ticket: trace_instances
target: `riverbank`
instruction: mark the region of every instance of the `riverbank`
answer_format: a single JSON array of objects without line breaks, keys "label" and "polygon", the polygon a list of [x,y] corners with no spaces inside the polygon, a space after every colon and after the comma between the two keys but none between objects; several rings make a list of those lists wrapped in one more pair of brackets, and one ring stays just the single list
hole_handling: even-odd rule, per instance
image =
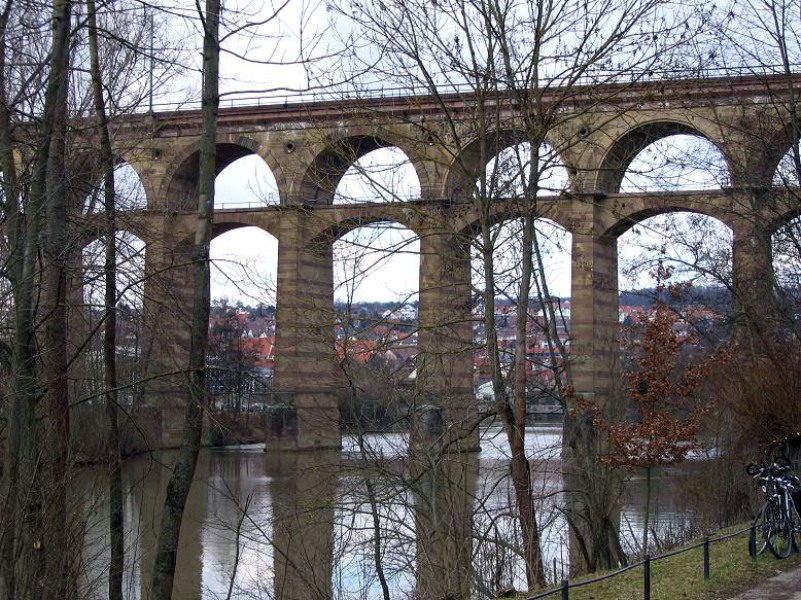
[{"label": "riverbank", "polygon": [[[656,558],[651,561],[651,599],[659,600],[801,600],[801,554],[793,553],[788,559],[780,560],[767,553],[761,554],[755,562],[748,553],[748,532],[726,540],[710,543],[710,556],[709,579],[704,579],[703,564],[703,548],[699,547],[662,559]],[[599,573],[571,582],[569,597],[573,600],[639,600],[643,599],[644,573],[643,567],[636,567],[624,573],[597,583],[583,583],[612,573]],[[717,532],[709,538],[713,540],[747,528],[747,523]],[[695,540],[683,546],[689,549],[703,540]],[[535,594],[518,595],[521,600]]]}]

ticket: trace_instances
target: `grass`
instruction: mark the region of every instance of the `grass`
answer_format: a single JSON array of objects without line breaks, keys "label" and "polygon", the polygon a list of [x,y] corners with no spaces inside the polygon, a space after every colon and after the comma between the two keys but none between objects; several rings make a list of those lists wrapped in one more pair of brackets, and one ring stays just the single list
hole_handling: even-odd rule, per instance
[{"label": "grass", "polygon": [[[698,548],[651,563],[651,600],[724,600],[741,591],[751,588],[756,584],[784,571],[801,566],[801,554],[795,553],[785,560],[775,559],[768,551],[759,556],[757,561],[753,561],[748,552],[748,533],[730,539],[710,544],[710,580],[703,580],[703,548]],[[641,600],[643,596],[643,569],[641,566],[602,582],[589,584],[569,591],[569,600]],[[742,529],[748,525],[743,525],[718,532],[711,540]],[[604,575],[598,572],[592,576],[578,579],[574,583]],[[546,598],[560,598],[558,591]]]}]

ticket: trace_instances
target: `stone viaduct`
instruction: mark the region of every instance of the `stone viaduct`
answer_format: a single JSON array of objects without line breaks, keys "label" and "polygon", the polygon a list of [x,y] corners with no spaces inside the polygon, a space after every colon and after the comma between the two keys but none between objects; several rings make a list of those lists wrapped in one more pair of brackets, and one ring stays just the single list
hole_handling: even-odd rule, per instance
[{"label": "stone viaduct", "polygon": [[[527,208],[502,198],[495,201],[490,214],[482,216],[470,188],[481,178],[488,160],[505,147],[530,138],[521,106],[511,96],[501,95],[481,107],[500,116],[492,126],[479,119],[479,103],[473,95],[394,97],[232,108],[220,110],[217,156],[219,170],[243,156],[256,153],[270,167],[278,183],[280,203],[256,209],[215,211],[215,235],[245,226],[259,226],[279,239],[275,384],[296,411],[281,439],[286,448],[332,447],[340,444],[335,394],[342,385],[334,349],[332,261],[333,241],[354,228],[377,222],[395,222],[413,231],[420,239],[418,374],[416,388],[418,402],[442,405],[448,427],[467,431],[474,423],[470,266],[469,242],[483,217],[498,223],[530,210],[561,225],[572,234],[572,311],[571,358],[577,393],[603,398],[611,386],[618,322],[617,237],[646,217],[672,211],[694,211],[714,216],[733,230],[734,284],[742,313],[766,294],[771,264],[770,235],[797,214],[789,194],[771,185],[778,161],[792,147],[794,102],[801,79],[747,77],[731,79],[659,81],[551,90],[526,111],[547,114],[545,139],[561,159],[570,177],[569,187],[557,196],[540,197]],[[162,444],[174,444],[180,431],[181,375],[188,345],[188,314],[191,303],[191,276],[186,264],[195,224],[197,160],[201,122],[197,110],[132,115],[114,125],[116,153],[138,173],[147,195],[147,208],[125,215],[126,227],[146,241],[146,311],[151,333],[147,347],[151,375],[174,374],[151,380],[148,398],[162,408]],[[714,191],[625,194],[619,192],[624,173],[635,156],[650,143],[675,133],[705,137],[721,151],[728,165],[728,184]],[[364,154],[381,147],[397,147],[409,157],[422,185],[419,200],[342,205],[333,203],[334,189],[349,166]]]}]

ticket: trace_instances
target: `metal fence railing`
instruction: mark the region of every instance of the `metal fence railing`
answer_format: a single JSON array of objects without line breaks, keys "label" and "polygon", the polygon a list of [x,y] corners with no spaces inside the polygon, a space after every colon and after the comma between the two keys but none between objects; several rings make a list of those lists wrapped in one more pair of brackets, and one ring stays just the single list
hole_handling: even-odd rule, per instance
[{"label": "metal fence railing", "polygon": [[532,596],[527,596],[525,600],[537,600],[560,594],[561,600],[569,600],[570,590],[591,585],[620,576],[624,573],[642,567],[643,575],[643,600],[651,600],[651,566],[654,562],[701,548],[703,548],[703,578],[707,581],[710,577],[711,564],[710,559],[710,546],[739,536],[746,533],[750,533],[749,548],[752,558],[756,560],[757,553],[753,551],[754,527],[751,526],[723,536],[712,538],[706,535],[701,542],[656,556],[646,555],[642,560],[607,574],[590,579],[575,582],[571,582],[567,579],[563,579],[560,585],[538,593]]},{"label": "metal fence railing", "polygon": [[[219,107],[223,109],[265,107],[286,107],[334,101],[390,99],[430,95],[435,87],[439,93],[470,94],[475,93],[475,86],[468,81],[455,82],[450,74],[437,76],[431,82],[419,81],[402,82],[396,81],[359,87],[345,85],[314,88],[279,88],[257,92],[252,90],[242,91],[233,90],[224,92],[220,95]],[[541,88],[556,89],[561,87],[590,86],[608,84],[696,79],[701,80],[744,77],[776,77],[787,76],[788,65],[793,75],[801,73],[801,65],[766,64],[717,67],[665,69],[660,70],[640,69],[606,70],[599,69],[577,76],[570,68],[565,75],[556,73],[542,78]],[[135,108],[133,112],[144,113],[200,110],[200,98],[194,97],[189,99],[175,100],[165,99],[151,104],[145,103]]]}]

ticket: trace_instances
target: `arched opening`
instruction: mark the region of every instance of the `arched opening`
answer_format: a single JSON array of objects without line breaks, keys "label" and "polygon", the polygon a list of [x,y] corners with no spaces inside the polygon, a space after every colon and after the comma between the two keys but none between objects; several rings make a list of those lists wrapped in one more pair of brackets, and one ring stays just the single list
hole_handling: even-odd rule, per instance
[{"label": "arched opening", "polygon": [[215,209],[247,209],[280,204],[277,182],[272,171],[260,156],[252,154],[235,160],[226,166],[217,176],[215,180]]},{"label": "arched opening", "polygon": [[652,141],[647,135],[642,136],[639,146],[633,146],[637,154],[633,153],[629,163],[623,165],[625,171],[620,186],[620,192],[627,193],[684,191],[719,189],[730,184],[730,180],[728,166],[724,156],[714,144],[702,136],[688,132],[669,135]]},{"label": "arched opening", "polygon": [[[626,436],[643,439],[641,447],[625,448],[625,442],[616,442],[613,456],[633,474],[627,484],[621,512],[630,524],[623,543],[633,550],[660,543],[676,534],[670,528],[680,526],[681,513],[673,485],[666,486],[663,479],[679,469],[692,481],[716,481],[721,487],[731,485],[725,476],[712,475],[731,463],[714,460],[694,461],[703,457],[717,459],[722,455],[739,456],[730,443],[738,426],[733,416],[741,387],[736,384],[726,353],[717,350],[731,348],[731,320],[734,297],[733,256],[734,232],[719,220],[703,214],[679,211],[643,219],[618,238],[619,322],[619,362],[620,416],[614,425]],[[707,515],[705,505],[684,505],[700,515]]]},{"label": "arched opening", "polygon": [[483,182],[478,182],[478,193],[483,194],[490,198],[519,199],[528,196],[541,196],[556,195],[568,189],[569,183],[568,171],[559,156],[550,144],[544,143],[537,147],[528,142],[521,142],[505,148],[489,161],[486,168]]},{"label": "arched opening", "polygon": [[[482,436],[482,447],[491,452],[497,448],[506,457],[511,457],[508,440],[499,415],[491,416],[508,405],[513,411],[522,392],[525,396],[525,439],[527,460],[537,459],[540,466],[531,482],[540,495],[544,489],[561,489],[558,460],[571,344],[571,234],[554,222],[540,218],[534,220],[531,253],[532,268],[528,298],[521,297],[521,285],[524,281],[524,219],[513,219],[493,227],[488,245],[480,236],[474,240],[472,255],[472,282],[476,295],[474,307],[474,383],[479,412],[489,416],[489,427]],[[523,555],[510,549],[520,547],[520,527],[507,502],[514,491],[506,462],[501,470],[490,473],[492,484],[482,505],[486,509],[476,514],[476,526],[488,532],[495,543],[489,546],[502,555],[487,558],[510,582],[525,582],[525,563]],[[553,542],[543,544],[544,559],[549,564],[559,557],[559,541],[569,538],[567,525],[551,495],[545,494],[543,500],[536,503],[537,523]],[[523,390],[517,371],[521,363],[525,376]],[[526,349],[522,362],[517,355],[520,345]],[[499,387],[506,398],[496,396]],[[493,335],[497,343],[497,353],[493,347]],[[519,322],[522,312],[526,322]]]},{"label": "arched opening", "polygon": [[334,242],[334,269],[335,301],[344,305],[371,302],[401,305],[417,302],[419,270],[419,239],[411,230],[392,222],[381,222],[351,230]]},{"label": "arched opening", "polygon": [[[258,144],[252,140],[240,137],[240,143],[217,143],[216,148],[216,171],[219,175],[230,165],[246,159],[225,176],[219,186],[215,180],[215,191],[219,192],[223,203],[232,203],[240,208],[248,204],[264,205],[264,201],[275,198],[269,195],[275,180],[261,159],[254,156]],[[190,153],[179,163],[173,166],[174,170],[168,185],[166,194],[160,200],[166,209],[175,212],[193,212],[197,210],[197,199],[199,171],[198,150]],[[261,192],[266,194],[265,198],[258,197]],[[234,180],[241,177],[241,183]]]},{"label": "arched opening", "polygon": [[[555,223],[546,219],[535,219],[533,232],[531,288],[527,304],[526,345],[527,349],[526,368],[532,412],[537,411],[545,412],[544,405],[559,405],[559,400],[555,397],[554,378],[561,374],[560,364],[566,357],[560,355],[569,349],[571,277],[571,234]],[[499,359],[505,378],[510,378],[515,356],[515,343],[523,254],[523,220],[514,219],[492,228],[491,253],[491,273],[487,272],[484,256],[485,248],[480,239],[476,241],[472,253],[473,274],[472,283],[476,293],[475,313],[478,318],[475,330],[475,341],[478,349],[475,360],[475,385],[477,393],[488,409],[494,400],[490,378],[491,366],[488,361],[486,323],[484,319],[488,274],[493,283],[495,325],[499,348]]]},{"label": "arched opening", "polygon": [[278,239],[259,227],[240,227],[218,235],[213,238],[210,248],[211,270],[211,294],[212,302],[218,304],[229,304],[233,306],[275,306],[277,285]]},{"label": "arched opening", "polygon": [[351,384],[340,399],[340,409],[347,428],[381,428],[405,416],[406,404],[403,387],[413,376],[417,342],[420,241],[412,231],[395,223],[381,222],[351,230],[333,243],[333,269],[335,308],[335,335],[339,363]]},{"label": "arched opening", "polygon": [[660,263],[671,270],[671,282],[689,283],[700,290],[708,288],[721,292],[732,287],[732,253],[733,235],[731,230],[715,218],[700,213],[684,212],[673,212],[650,217],[638,222],[618,238],[618,269],[620,290],[628,292],[642,290],[645,295],[653,288],[655,272]]},{"label": "arched opening", "polygon": [[[137,173],[130,164],[121,160],[114,169],[115,208],[120,211],[141,210],[146,209],[148,205],[144,187]],[[105,184],[102,180],[84,200],[83,213],[88,214],[103,213],[105,204]]]},{"label": "arched opening", "polygon": [[801,154],[798,149],[791,147],[781,158],[773,175],[772,182],[774,186],[790,188],[798,188],[801,177]]},{"label": "arched opening", "polygon": [[801,217],[796,217],[774,233],[771,240],[772,252],[772,264],[781,312],[785,326],[794,331],[798,330],[796,324],[801,311]]},{"label": "arched opening", "polygon": [[258,227],[241,227],[216,236],[212,241],[210,250],[211,266],[211,300],[208,358],[210,368],[209,385],[213,407],[218,413],[218,421],[244,416],[246,426],[252,413],[260,411],[270,402],[275,362],[275,330],[277,279],[278,239]]},{"label": "arched opening", "polygon": [[[138,389],[137,383],[141,377],[141,365],[144,318],[145,242],[129,231],[118,231],[114,238],[116,249],[116,296],[115,305],[117,321],[116,333],[117,347],[116,359],[118,387],[118,404],[130,409]],[[102,236],[83,247],[81,255],[82,286],[81,291],[83,303],[76,303],[76,309],[70,313],[72,344],[77,353],[73,373],[75,398],[86,401],[87,406],[102,401],[103,379],[103,362],[102,331],[107,308],[105,301],[105,275],[104,268],[107,239]]]},{"label": "arched opening", "polygon": [[369,152],[355,159],[342,176],[336,188],[333,200],[334,204],[348,204],[366,202],[401,202],[420,198],[420,182],[414,167],[406,154],[397,147],[383,147]]},{"label": "arched opening", "polygon": [[[117,231],[114,240],[117,256],[117,303],[141,309],[143,302],[145,243],[141,238],[128,231]],[[104,308],[104,296],[105,278],[103,265],[107,239],[103,236],[86,245],[82,251],[83,279],[83,298],[86,306],[98,309]]]},{"label": "arched opening", "polygon": [[637,223],[618,238],[619,320],[624,327],[636,325],[650,316],[658,299],[676,309],[687,326],[705,334],[717,344],[729,336],[729,320],[733,299],[733,232],[717,219],[699,213],[675,212],[650,217]]}]

